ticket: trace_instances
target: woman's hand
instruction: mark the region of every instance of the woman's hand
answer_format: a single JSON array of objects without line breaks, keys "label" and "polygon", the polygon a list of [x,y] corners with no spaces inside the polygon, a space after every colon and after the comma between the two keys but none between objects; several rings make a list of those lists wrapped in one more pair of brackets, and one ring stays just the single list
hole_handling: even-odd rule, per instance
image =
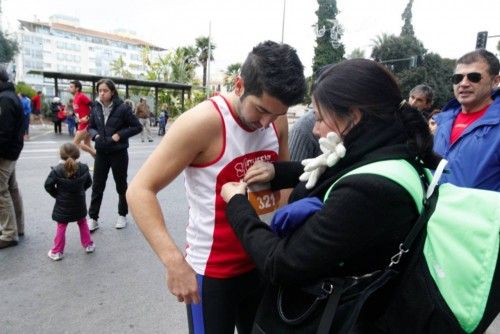
[{"label": "woman's hand", "polygon": [[249,168],[245,175],[243,180],[248,184],[259,183],[263,183],[271,181],[275,177],[275,172],[273,164],[268,162],[257,161]]},{"label": "woman's hand", "polygon": [[111,136],[113,137],[111,137],[114,142],[118,142],[120,139],[120,137],[118,133],[116,133]]},{"label": "woman's hand", "polygon": [[247,184],[246,183],[242,181],[243,182],[229,182],[223,185],[221,189],[221,195],[224,200],[226,203],[230,201],[233,196],[239,194],[245,195],[246,193]]}]

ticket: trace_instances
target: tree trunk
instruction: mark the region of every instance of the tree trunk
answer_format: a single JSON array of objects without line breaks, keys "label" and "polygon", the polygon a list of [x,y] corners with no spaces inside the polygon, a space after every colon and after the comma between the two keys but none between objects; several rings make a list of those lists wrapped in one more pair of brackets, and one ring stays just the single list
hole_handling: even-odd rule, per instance
[{"label": "tree trunk", "polygon": [[207,81],[206,83],[207,79],[207,66],[205,62],[203,65],[203,87],[206,87]]}]

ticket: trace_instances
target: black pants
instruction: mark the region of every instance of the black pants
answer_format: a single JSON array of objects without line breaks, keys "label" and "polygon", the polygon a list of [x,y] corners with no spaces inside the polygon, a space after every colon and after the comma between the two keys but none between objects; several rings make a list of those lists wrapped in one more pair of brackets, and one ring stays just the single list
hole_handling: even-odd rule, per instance
[{"label": "black pants", "polygon": [[119,196],[118,207],[118,215],[125,216],[128,212],[128,206],[126,200],[127,180],[128,158],[128,153],[127,149],[111,153],[105,153],[97,151],[95,159],[92,190],[91,201],[89,212],[90,218],[94,219],[98,218],[108,175],[111,167],[116,186],[116,190]]},{"label": "black pants", "polygon": [[57,133],[61,134],[62,133],[61,128],[62,130],[62,121],[60,120],[56,120],[58,121],[54,121],[54,132]]},{"label": "black pants", "polygon": [[261,300],[263,289],[263,285],[258,272],[254,270],[236,277],[223,279],[211,278],[197,274],[198,287],[198,291],[201,297],[201,304],[192,304],[187,306],[189,334],[234,334],[236,326],[238,334],[250,334],[252,329],[257,308]]}]

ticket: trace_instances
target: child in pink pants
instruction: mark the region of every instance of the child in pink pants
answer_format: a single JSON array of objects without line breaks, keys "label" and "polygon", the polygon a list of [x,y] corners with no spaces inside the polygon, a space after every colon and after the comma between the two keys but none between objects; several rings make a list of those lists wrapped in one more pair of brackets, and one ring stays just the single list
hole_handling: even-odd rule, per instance
[{"label": "child in pink pants", "polygon": [[65,234],[68,223],[76,221],[79,227],[81,243],[87,253],[93,253],[96,248],[91,238],[86,217],[87,211],[85,191],[91,186],[92,182],[88,166],[77,161],[80,155],[79,147],[72,143],[65,143],[60,148],[60,152],[61,162],[56,166],[52,167],[51,171],[45,182],[45,190],[56,199],[52,214],[52,219],[57,222],[57,229],[53,247],[48,253],[48,257],[55,261],[61,260],[63,258],[65,243]]}]

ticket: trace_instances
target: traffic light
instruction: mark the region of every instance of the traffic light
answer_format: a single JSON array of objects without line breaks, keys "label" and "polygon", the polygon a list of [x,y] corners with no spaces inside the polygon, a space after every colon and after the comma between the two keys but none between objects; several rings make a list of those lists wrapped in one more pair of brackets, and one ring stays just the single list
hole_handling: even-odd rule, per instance
[{"label": "traffic light", "polygon": [[486,31],[482,31],[477,33],[476,45],[476,49],[480,49],[481,48],[485,49],[486,47],[488,35],[488,32]]}]

